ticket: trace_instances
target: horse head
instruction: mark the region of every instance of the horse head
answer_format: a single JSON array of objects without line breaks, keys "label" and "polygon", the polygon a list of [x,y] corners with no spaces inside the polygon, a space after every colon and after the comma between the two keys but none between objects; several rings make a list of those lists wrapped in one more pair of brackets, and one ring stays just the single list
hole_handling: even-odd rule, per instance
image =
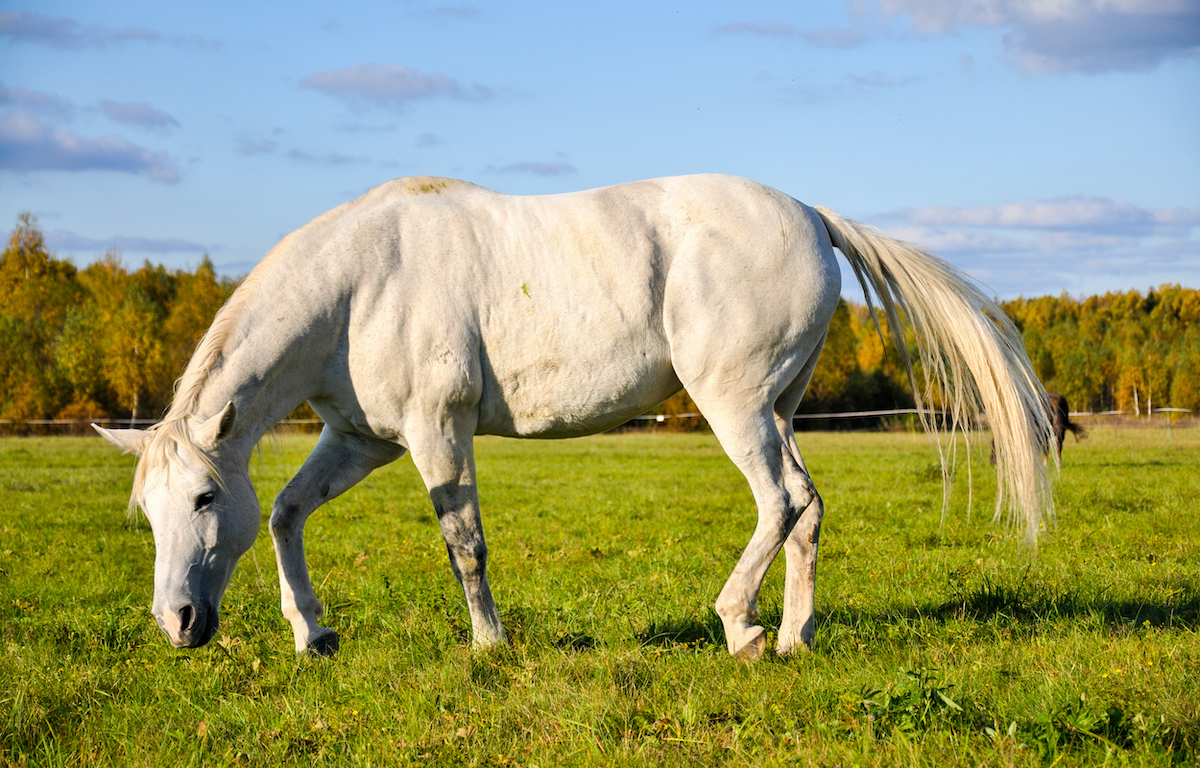
[{"label": "horse head", "polygon": [[131,503],[141,508],[150,524],[156,547],[154,596],[151,613],[175,647],[199,647],[211,640],[218,628],[220,602],[240,556],[251,547],[262,519],[257,498],[245,464],[225,448],[238,414],[232,401],[219,414],[205,420],[191,415],[171,416],[148,430],[127,429],[107,430],[93,425],[102,436],[124,451],[139,456]]}]

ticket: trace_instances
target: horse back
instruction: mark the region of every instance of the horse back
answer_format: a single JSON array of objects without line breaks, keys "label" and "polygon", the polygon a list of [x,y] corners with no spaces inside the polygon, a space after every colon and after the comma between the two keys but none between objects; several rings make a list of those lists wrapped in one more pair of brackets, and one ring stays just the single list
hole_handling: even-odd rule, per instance
[{"label": "horse back", "polygon": [[351,293],[347,369],[363,410],[400,411],[450,397],[477,408],[479,433],[554,437],[592,432],[618,424],[676,392],[682,383],[706,375],[761,377],[803,337],[804,357],[819,342],[841,284],[828,237],[805,206],[767,187],[733,177],[703,176],[655,180],[563,195],[524,197],[502,195],[468,183],[434,179],[403,179],[388,183],[317,221],[324,264],[337,264]]}]

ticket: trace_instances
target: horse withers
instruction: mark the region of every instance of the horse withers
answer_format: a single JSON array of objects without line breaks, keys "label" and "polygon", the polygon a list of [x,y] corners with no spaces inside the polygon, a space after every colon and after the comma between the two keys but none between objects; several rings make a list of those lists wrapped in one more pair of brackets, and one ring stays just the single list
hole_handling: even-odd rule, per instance
[{"label": "horse withers", "polygon": [[[394,180],[314,220],[282,241],[245,279],[218,314],[181,377],[173,403],[162,421],[148,430],[98,430],[117,446],[139,455],[131,499],[147,515],[156,545],[153,614],[174,646],[199,647],[216,633],[221,601],[237,561],[255,540],[261,515],[247,466],[261,436],[305,400],[325,423],[314,451],[274,501],[268,526],[275,545],[283,613],[291,624],[297,651],[332,652],[339,642],[335,631],[318,623],[323,611],[304,563],[303,528],[309,514],[387,463],[409,452],[434,504],[453,570],[464,590],[476,647],[501,643],[506,636],[491,593],[475,477],[474,434],[557,439],[614,428],[686,387],[723,447],[751,485],[759,524],[715,602],[730,652],[753,658],[766,650],[756,597],[768,567],[782,549],[786,556],[784,608],[776,650],[783,655],[811,644],[818,542],[824,507],[801,456],[791,423],[819,356],[842,287],[835,246],[849,262],[868,296],[875,295],[893,330],[910,321],[925,370],[957,424],[986,410],[1000,447],[999,490],[1032,542],[1050,506],[1047,472],[1036,454],[1051,433],[1041,389],[1015,329],[995,303],[957,269],[922,250],[746,179],[705,175],[653,180],[570,194],[527,197],[505,196],[465,182],[425,177]],[[894,333],[902,359],[911,370],[904,333]]]}]

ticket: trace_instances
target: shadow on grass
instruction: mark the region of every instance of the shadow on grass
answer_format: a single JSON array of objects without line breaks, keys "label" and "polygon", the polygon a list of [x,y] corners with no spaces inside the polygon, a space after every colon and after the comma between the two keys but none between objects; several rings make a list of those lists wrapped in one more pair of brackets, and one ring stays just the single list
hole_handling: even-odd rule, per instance
[{"label": "shadow on grass", "polygon": [[1103,588],[1090,597],[1077,591],[1057,592],[1044,586],[1028,586],[1023,582],[1015,586],[985,579],[982,583],[955,599],[926,610],[924,614],[945,618],[953,617],[986,620],[1002,617],[1023,621],[1041,621],[1059,618],[1071,619],[1083,616],[1092,617],[1115,628],[1147,624],[1154,627],[1195,627],[1200,606],[1200,592],[1191,584],[1180,584],[1169,601],[1105,599]]},{"label": "shadow on grass", "polygon": [[[824,613],[817,612],[818,637],[823,627],[841,627],[853,630],[869,629],[876,632],[893,626],[909,626],[916,622],[931,621],[943,624],[952,621],[1005,626],[1032,634],[1036,634],[1057,624],[1085,619],[1105,627],[1114,634],[1127,634],[1141,629],[1156,628],[1193,630],[1200,626],[1200,592],[1191,584],[1181,585],[1169,601],[1106,599],[1103,592],[1089,596],[1074,592],[1057,592],[1044,586],[1013,585],[985,580],[979,585],[944,603],[920,605],[911,608],[877,611],[836,610]],[[778,615],[763,616],[765,621],[778,621]]]},{"label": "shadow on grass", "polygon": [[1163,461],[1165,460],[1145,460],[1141,461],[1124,459],[1120,461],[1104,461],[1088,462],[1087,466],[1091,467],[1112,468],[1127,470],[1132,467],[1161,467],[1186,466],[1191,467],[1195,465],[1195,462],[1191,460]]},{"label": "shadow on grass", "polygon": [[589,635],[582,633],[569,632],[561,635],[554,639],[552,644],[559,649],[575,651],[589,651],[599,647],[599,641],[595,638]]},{"label": "shadow on grass", "polygon": [[[845,609],[817,613],[818,638],[824,629],[836,627],[878,635],[894,627],[908,627],[917,622],[973,622],[981,626],[1000,624],[1032,634],[1036,634],[1064,621],[1086,619],[1107,627],[1113,634],[1126,634],[1146,628],[1197,629],[1200,625],[1200,593],[1193,585],[1182,585],[1170,601],[1105,599],[1103,593],[1088,597],[1075,592],[1054,592],[1043,587],[1020,584],[1015,587],[1001,582],[985,582],[947,602],[878,611],[860,611]],[[674,617],[652,621],[646,629],[635,636],[640,645],[663,647],[724,645],[723,629],[715,612],[699,616]],[[761,621],[769,629],[778,628],[781,617],[780,608],[765,609]]]},{"label": "shadow on grass", "polygon": [[704,616],[675,617],[664,620],[653,620],[647,628],[635,636],[641,646],[667,647],[682,645],[702,647],[714,644],[723,644],[723,629],[718,616],[709,610]]}]

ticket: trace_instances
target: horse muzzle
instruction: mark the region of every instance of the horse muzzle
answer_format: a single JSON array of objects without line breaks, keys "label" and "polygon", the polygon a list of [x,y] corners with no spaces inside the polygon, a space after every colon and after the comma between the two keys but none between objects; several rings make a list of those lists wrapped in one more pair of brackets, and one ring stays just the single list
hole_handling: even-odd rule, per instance
[{"label": "horse muzzle", "polygon": [[215,605],[204,602],[195,602],[166,608],[161,615],[155,615],[156,621],[175,648],[198,648],[209,642],[215,634],[219,626],[219,611]]}]

